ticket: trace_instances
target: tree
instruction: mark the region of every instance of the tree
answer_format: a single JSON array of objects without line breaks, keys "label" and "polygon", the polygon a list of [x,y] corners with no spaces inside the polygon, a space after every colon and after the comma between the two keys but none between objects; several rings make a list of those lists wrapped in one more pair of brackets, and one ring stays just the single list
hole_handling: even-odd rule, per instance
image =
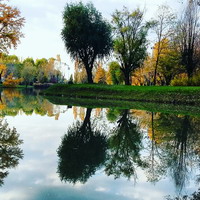
[{"label": "tree", "polygon": [[169,49],[168,52],[161,57],[160,58],[159,66],[159,70],[164,78],[165,83],[166,85],[170,85],[171,81],[174,77],[182,72],[184,72],[183,66],[181,65],[180,64],[180,56],[179,52],[172,50]]},{"label": "tree", "polygon": [[26,88],[27,86],[27,85],[34,81],[35,76],[36,72],[36,68],[32,66],[24,66],[23,70],[22,68],[21,77],[22,77],[24,82],[25,82]]},{"label": "tree", "polygon": [[23,60],[23,65],[26,66],[35,66],[35,62],[34,62],[33,58],[28,58],[30,57],[26,58],[27,59]]},{"label": "tree", "polygon": [[2,77],[5,73],[7,68],[6,65],[2,64],[0,64],[0,83],[2,83]]},{"label": "tree", "polygon": [[175,38],[175,43],[181,54],[182,65],[183,64],[184,65],[187,72],[189,78],[192,77],[192,76],[200,63],[199,55],[200,53],[199,44],[200,46],[200,41],[199,36],[200,38],[199,15],[199,1],[197,0],[191,0],[187,2],[187,6],[183,14],[182,18],[179,22],[177,28]]},{"label": "tree", "polygon": [[16,47],[19,42],[21,37],[23,37],[23,35],[21,31],[21,28],[24,26],[25,20],[21,15],[20,11],[17,8],[9,6],[1,1],[0,2],[0,54],[4,52],[8,52],[8,48],[9,49],[12,47]]},{"label": "tree", "polygon": [[109,64],[109,69],[108,73],[110,74],[112,83],[114,84],[118,84],[116,85],[123,83],[123,79],[124,79],[122,71],[120,70],[120,66],[118,62],[114,61]]},{"label": "tree", "polygon": [[166,39],[170,36],[172,28],[173,23],[175,19],[175,17],[173,13],[171,11],[168,6],[163,5],[159,7],[157,12],[156,15],[156,21],[154,21],[154,30],[156,34],[156,46],[155,50],[156,52],[154,55],[155,62],[154,77],[154,85],[156,85],[157,75],[158,66],[159,66],[160,57],[166,46],[165,42],[169,40]]},{"label": "tree", "polygon": [[113,29],[115,34],[114,45],[114,49],[116,56],[119,61],[121,65],[121,69],[124,75],[126,85],[130,85],[131,83],[130,76],[131,78],[131,72],[137,68],[139,68],[143,62],[146,56],[147,42],[147,38],[146,40],[147,33],[150,27],[150,23],[143,24],[143,12],[138,9],[132,12],[130,12],[125,6],[124,9],[121,11],[116,10],[114,14],[112,16],[112,21]]},{"label": "tree", "polygon": [[87,73],[88,83],[93,83],[92,71],[93,69],[94,63],[97,59],[101,59],[109,55],[112,48],[111,30],[110,26],[107,22],[103,20],[101,14],[94,8],[93,4],[89,3],[85,5],[81,3],[75,3],[67,4],[64,11],[63,17],[64,23],[64,27],[61,34],[67,50],[75,61],[77,59],[83,63]]},{"label": "tree", "polygon": [[105,84],[106,82],[106,71],[103,69],[101,64],[100,63],[96,71],[96,73],[94,79],[95,84],[96,83]]},{"label": "tree", "polygon": [[9,74],[6,78],[4,82],[3,83],[4,86],[7,87],[16,87],[21,81],[22,83],[22,79],[21,78],[17,79],[15,79],[13,78],[13,74]]}]

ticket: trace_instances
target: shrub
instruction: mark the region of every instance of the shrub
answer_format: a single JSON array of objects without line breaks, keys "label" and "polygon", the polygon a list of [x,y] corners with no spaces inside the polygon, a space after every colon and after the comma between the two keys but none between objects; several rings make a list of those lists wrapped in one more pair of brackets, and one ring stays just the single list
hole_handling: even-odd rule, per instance
[{"label": "shrub", "polygon": [[23,79],[22,78],[18,79],[14,79],[12,74],[10,74],[10,76],[9,74],[3,83],[3,86],[8,87],[16,87],[19,83],[23,81]]},{"label": "shrub", "polygon": [[185,73],[181,74],[180,74],[176,76],[175,77],[171,82],[171,85],[174,86],[188,86],[189,82],[188,77]]}]

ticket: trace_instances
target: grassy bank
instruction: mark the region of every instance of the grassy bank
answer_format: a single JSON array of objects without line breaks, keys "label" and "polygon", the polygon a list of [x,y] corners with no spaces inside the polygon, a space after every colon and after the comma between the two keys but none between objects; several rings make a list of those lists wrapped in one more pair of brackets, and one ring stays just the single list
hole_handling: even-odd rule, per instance
[{"label": "grassy bank", "polygon": [[80,98],[109,100],[132,101],[148,102],[155,103],[167,103],[171,104],[190,105],[200,105],[200,87],[173,87],[165,86],[167,87],[151,86],[126,86],[122,85],[118,86],[116,85],[112,86],[108,85],[101,85],[93,84],[95,85],[85,84],[75,84],[69,85],[61,84],[57,84],[52,86],[43,92],[44,95],[57,96],[61,96],[71,98]]},{"label": "grassy bank", "polygon": [[151,112],[156,112],[169,113],[185,115],[200,116],[200,108],[199,106],[189,105],[182,105],[166,104],[147,102],[128,101],[124,101],[116,100],[115,101],[107,99],[102,100],[96,99],[75,98],[62,97],[58,96],[45,96],[51,103],[59,105],[78,106],[90,108],[107,108],[126,109],[145,110]]}]

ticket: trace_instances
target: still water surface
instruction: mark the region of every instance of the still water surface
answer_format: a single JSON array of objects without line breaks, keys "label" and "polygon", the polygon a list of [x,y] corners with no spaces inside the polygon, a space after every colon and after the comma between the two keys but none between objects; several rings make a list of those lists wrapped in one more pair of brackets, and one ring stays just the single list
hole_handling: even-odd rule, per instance
[{"label": "still water surface", "polygon": [[200,148],[200,116],[189,116],[167,113],[154,113],[135,109],[126,110],[111,108],[87,108],[72,106],[65,106],[55,105],[37,95],[33,95],[31,91],[5,90],[1,92],[0,114],[4,124],[6,120],[10,128],[16,127],[17,133],[6,136],[1,133],[0,140],[0,199],[5,200],[163,200],[168,196],[175,197],[187,194],[189,195],[198,190],[199,186]]}]

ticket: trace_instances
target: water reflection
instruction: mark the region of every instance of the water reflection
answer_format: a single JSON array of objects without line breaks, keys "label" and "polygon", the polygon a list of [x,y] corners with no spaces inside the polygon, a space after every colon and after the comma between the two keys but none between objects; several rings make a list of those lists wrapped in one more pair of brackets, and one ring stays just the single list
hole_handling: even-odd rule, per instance
[{"label": "water reflection", "polygon": [[90,118],[92,109],[87,108],[86,115],[82,123],[78,121],[70,127],[69,127],[67,132],[62,139],[61,145],[58,149],[59,164],[58,165],[58,172],[61,179],[62,180],[74,183],[78,182],[85,183],[89,177],[93,175],[99,167],[101,167],[105,160],[107,144],[106,137],[102,134],[100,130],[96,129]]},{"label": "water reflection", "polygon": [[[41,97],[33,94],[31,90],[4,90],[1,92],[0,107],[0,116],[17,116],[15,117],[6,117],[9,123],[16,127],[20,130],[21,136],[24,140],[23,151],[26,156],[18,169],[12,172],[6,180],[3,190],[7,192],[1,199],[9,199],[9,191],[14,194],[19,193],[21,194],[15,198],[21,199],[37,199],[50,198],[49,195],[55,200],[67,198],[76,199],[110,199],[139,199],[157,199],[155,200],[165,199],[166,194],[172,194],[175,186],[179,194],[181,191],[191,193],[196,189],[195,182],[198,187],[200,163],[200,117],[174,114],[149,112],[140,110],[124,110],[112,108],[101,108],[95,109],[79,107],[60,106],[52,104]],[[1,150],[0,154],[4,160],[4,168],[0,168],[0,178],[3,182],[8,173],[9,169],[16,166],[23,155],[19,147],[21,143],[18,136],[9,136],[10,140],[15,138],[17,140],[3,146],[1,143]],[[176,196],[182,200],[183,198],[179,195],[175,195],[168,198],[175,200]],[[30,190],[39,196],[29,197]],[[10,161],[6,160],[9,156],[2,153],[11,153]],[[145,198],[144,190],[148,193],[154,192]],[[4,142],[5,137],[0,138]],[[14,184],[15,190],[11,190]],[[80,182],[88,184],[77,184]],[[150,182],[156,184],[150,184],[145,182]],[[66,135],[62,136],[66,130]],[[60,119],[55,121],[53,118]],[[74,113],[74,122],[72,121]],[[59,138],[62,137],[61,143]],[[23,198],[23,194],[27,194]]]},{"label": "water reflection", "polygon": [[[104,136],[99,129],[94,131],[91,125],[91,109],[87,109],[85,117],[82,123],[78,122],[68,129],[67,134],[63,137],[62,142],[58,150],[59,162],[58,171],[61,179],[72,183],[81,182],[86,182],[90,176],[94,174],[97,169],[104,164],[104,170],[107,175],[112,175],[116,178],[124,177],[129,178],[137,178],[137,172],[138,168],[142,169],[146,175],[148,181],[155,183],[166,177],[170,177],[174,182],[176,188],[180,192],[190,180],[192,172],[199,168],[200,154],[199,143],[200,145],[200,118],[196,117],[161,113],[154,113],[143,111],[107,109],[106,114],[108,121],[114,123],[114,127]],[[81,116],[84,116],[83,111]]]},{"label": "water reflection", "polygon": [[3,185],[4,181],[4,178],[9,174],[8,169],[10,169],[16,167],[19,163],[19,159],[22,159],[23,157],[23,153],[19,146],[20,145],[22,144],[22,140],[19,139],[19,135],[16,130],[15,128],[11,129],[8,126],[8,124],[5,120],[4,122],[1,118],[0,123],[0,186]]},{"label": "water reflection", "polygon": [[[129,178],[132,176],[136,179],[136,167],[141,166],[139,167],[144,167],[145,165],[141,158],[140,152],[142,148],[142,137],[143,137],[138,125],[138,122],[134,119],[129,110],[122,110],[119,117],[117,121],[117,125],[111,130],[109,137],[109,145],[108,158],[106,162],[105,169],[105,170],[108,175],[114,175],[115,178],[120,178],[118,177],[123,176]],[[108,116],[111,117],[111,115]],[[113,121],[113,116],[112,119]]]},{"label": "water reflection", "polygon": [[[154,157],[158,158],[156,169],[154,169],[154,174],[161,174],[162,176],[168,174],[173,178],[175,185],[178,190],[182,190],[188,180],[194,166],[198,166],[199,159],[199,155],[198,151],[200,138],[199,137],[199,133],[200,129],[199,125],[200,119],[188,116],[175,115],[169,114],[165,114],[161,113],[154,118],[154,114],[152,112],[151,131],[150,137],[151,139],[151,158],[149,159],[151,163],[151,167],[154,168]],[[150,177],[150,179],[154,179],[154,177]]]},{"label": "water reflection", "polygon": [[200,187],[197,192],[196,190],[191,196],[189,195],[179,196],[172,198],[174,197],[169,197],[171,196],[166,197],[166,200],[199,200],[200,198]]},{"label": "water reflection", "polygon": [[22,89],[15,89],[9,88],[11,89],[3,89],[0,93],[0,115],[1,117],[10,116],[16,116],[20,114],[21,113],[23,113],[27,115],[31,115],[34,113],[39,115],[44,116],[46,115],[51,117],[54,116],[56,120],[57,119],[59,118],[60,112],[64,112],[57,109],[60,107],[54,105],[47,100],[42,98],[41,96],[34,94],[37,92],[32,89],[20,90]]}]

